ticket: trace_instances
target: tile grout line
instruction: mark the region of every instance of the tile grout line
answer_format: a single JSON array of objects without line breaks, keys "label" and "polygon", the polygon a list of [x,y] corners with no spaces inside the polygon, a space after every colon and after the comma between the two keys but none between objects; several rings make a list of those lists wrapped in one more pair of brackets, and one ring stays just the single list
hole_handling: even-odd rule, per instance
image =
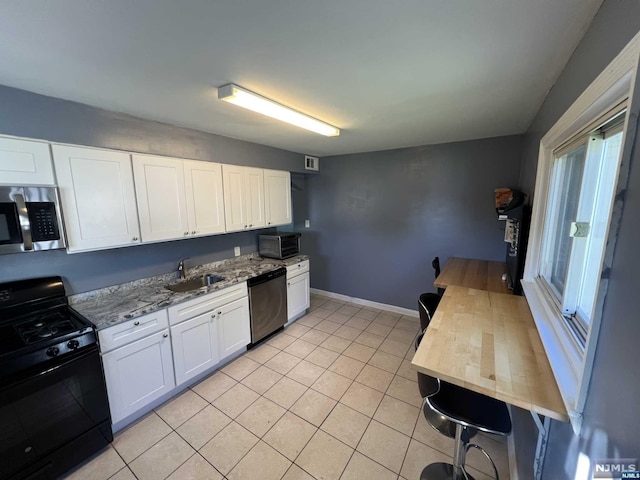
[{"label": "tile grout line", "polygon": [[[408,332],[407,328],[398,328],[397,325],[402,319],[402,315],[395,317],[395,321],[392,326],[385,323],[380,323],[380,325],[384,325],[389,327],[389,331],[384,335],[379,335],[379,333],[367,332],[367,330],[384,311],[378,311],[375,317],[371,319],[360,318],[355,315],[364,308],[360,307],[354,313],[350,314],[346,321],[342,323],[337,322],[340,326],[335,329],[331,333],[315,328],[320,323],[326,320],[329,321],[334,321],[328,317],[334,313],[338,313],[345,315],[344,313],[338,311],[344,306],[350,305],[346,303],[342,303],[342,305],[337,308],[324,318],[317,317],[320,321],[316,323],[313,327],[308,327],[307,325],[299,324],[309,329],[299,336],[288,335],[295,339],[283,348],[276,347],[269,345],[280,352],[285,352],[292,356],[292,354],[286,351],[290,344],[298,340],[302,340],[315,346],[310,352],[303,357],[298,357],[297,355],[293,355],[298,361],[298,365],[301,361],[306,361],[317,367],[322,368],[323,372],[319,375],[309,387],[287,376],[292,370],[291,368],[287,373],[283,374],[270,368],[266,364],[269,360],[277,355],[277,353],[265,361],[264,362],[260,362],[249,357],[248,358],[260,365],[247,375],[246,375],[240,380],[236,380],[235,378],[231,377],[237,384],[239,383],[257,394],[258,398],[239,413],[235,418],[231,418],[223,412],[220,412],[230,419],[230,423],[228,425],[234,422],[241,426],[236,419],[262,397],[272,402],[273,401],[263,396],[284,377],[301,385],[307,388],[305,391],[312,390],[317,393],[325,396],[335,402],[335,403],[318,427],[312,424],[315,429],[315,432],[300,450],[300,451],[289,467],[285,472],[285,475],[291,469],[291,465],[295,465],[305,471],[301,466],[295,463],[298,458],[304,449],[319,430],[349,448],[353,448],[351,454],[340,475],[342,476],[354,455],[355,452],[357,451],[366,458],[372,461],[390,471],[386,466],[380,464],[366,455],[359,451],[357,449],[372,421],[379,410],[383,399],[387,395],[390,397],[412,406],[414,406],[388,393],[390,387],[396,377],[398,377],[409,381],[411,380],[398,374],[398,372],[402,366],[403,362],[406,360],[406,356],[410,349],[413,342],[413,340],[408,346],[407,350],[403,356],[399,356],[394,353],[386,352],[380,348],[387,339],[403,344],[407,342],[393,338],[389,338],[392,332],[396,330]],[[322,426],[333,412],[339,403],[348,408],[352,408],[341,402],[346,393],[354,383],[370,388],[372,388],[358,380],[357,379],[367,365],[393,375],[392,379],[382,393],[381,390],[372,389],[381,393],[382,397],[371,417],[367,415],[368,419],[367,425],[358,440],[354,448],[346,444],[341,440],[330,433],[322,429]],[[349,385],[345,391],[341,394],[339,399],[329,397],[322,392],[312,387],[325,372],[331,372],[350,381]],[[264,366],[269,370],[282,376],[263,393],[257,392],[250,387],[242,383],[247,377],[261,367],[259,366]],[[358,371],[358,372],[353,379],[330,369],[341,356],[355,361],[362,362],[364,365]],[[400,365],[394,372],[390,372],[368,362],[378,351],[401,359]],[[345,324],[354,317],[369,323],[364,329],[357,328],[360,332],[355,338],[351,339],[345,338],[335,334],[342,326],[346,326],[350,328],[356,328]],[[337,358],[326,367],[305,359],[308,357],[320,347],[338,355]],[[360,345],[369,348],[373,349],[372,355],[364,362],[358,358],[354,358],[343,353],[354,344]],[[324,343],[331,337],[337,337],[350,343],[340,352],[329,349],[322,345]],[[374,348],[369,345],[355,341],[364,333],[368,333],[382,338],[382,340],[378,346]],[[179,438],[187,443],[194,451],[193,455],[192,455],[175,469],[170,475],[178,469],[185,463],[190,460],[193,456],[197,454],[202,457],[199,451],[177,432],[177,430],[170,425],[158,414],[157,409],[151,411],[158,416],[171,430],[173,432],[176,432]],[[274,448],[262,439],[273,429],[273,428],[284,415],[288,412],[308,423],[310,423],[307,420],[299,416],[290,410],[297,401],[297,400],[288,408],[286,408],[284,414],[272,425],[270,427],[263,435],[259,437],[256,435],[258,442],[262,441],[271,448]],[[326,339],[319,343],[312,342],[311,343],[301,337],[313,330],[327,335]],[[409,438],[409,441],[414,440],[423,445],[423,443],[413,437],[419,420],[419,413],[414,424],[411,435],[408,435],[382,422],[379,423]],[[192,418],[202,412],[209,404],[218,410],[213,403],[209,401],[194,391],[189,388],[199,398],[204,400],[207,404],[181,423],[177,428],[184,424]],[[129,465],[151,448],[167,437],[171,432],[170,432],[134,458],[130,463],[124,462],[124,460],[116,449],[116,452],[126,465],[116,473],[118,473],[126,467],[130,469]],[[230,473],[255,446],[255,445],[245,454],[238,461],[229,471]],[[408,446],[407,448],[399,471],[401,471],[408,453]],[[313,316],[312,312],[328,302],[324,302],[313,310],[310,309],[308,314]],[[274,449],[276,452],[289,461],[289,459],[276,449]],[[217,397],[214,401],[228,391],[228,389]],[[213,467],[217,471],[213,465],[205,458],[205,461]],[[218,369],[210,374],[213,375],[222,369]],[[399,476],[401,474],[393,472],[394,474]],[[277,402],[273,402],[281,407]],[[245,351],[242,356],[246,355]],[[286,330],[282,333],[286,334]],[[397,336],[401,336],[399,332]],[[254,433],[249,430],[254,436]],[[171,398],[167,403],[171,401]]]}]

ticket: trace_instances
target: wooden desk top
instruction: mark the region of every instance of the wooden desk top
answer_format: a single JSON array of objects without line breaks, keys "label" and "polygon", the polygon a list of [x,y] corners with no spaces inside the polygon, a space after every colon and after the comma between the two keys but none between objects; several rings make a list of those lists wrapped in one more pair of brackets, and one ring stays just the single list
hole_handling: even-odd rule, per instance
[{"label": "wooden desk top", "polygon": [[525,298],[517,296],[449,285],[411,363],[419,371],[443,380],[561,421],[569,421],[565,407]]},{"label": "wooden desk top", "polygon": [[439,288],[446,288],[452,285],[491,291],[502,293],[512,293],[507,287],[507,282],[502,280],[502,275],[506,273],[506,264],[502,262],[489,261],[452,257],[448,259],[444,268],[434,282],[434,285]]}]

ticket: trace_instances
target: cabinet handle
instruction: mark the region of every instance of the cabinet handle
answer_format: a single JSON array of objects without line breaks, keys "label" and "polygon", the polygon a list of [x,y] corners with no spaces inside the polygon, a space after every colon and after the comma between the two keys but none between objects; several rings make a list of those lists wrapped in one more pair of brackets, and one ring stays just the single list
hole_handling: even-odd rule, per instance
[{"label": "cabinet handle", "polygon": [[216,318],[216,315],[215,314],[211,314],[210,316],[212,320]]},{"label": "cabinet handle", "polygon": [[244,225],[245,230],[247,227],[248,229],[248,225]]},{"label": "cabinet handle", "polygon": [[291,283],[289,282],[286,284],[289,286],[291,286]]},{"label": "cabinet handle", "polygon": [[137,235],[136,237],[135,235],[132,239],[133,241],[137,241],[138,239]]},{"label": "cabinet handle", "polygon": [[251,224],[249,225],[250,229],[253,225]]},{"label": "cabinet handle", "polygon": [[184,232],[184,236],[190,235],[189,234],[188,230],[187,232]]},{"label": "cabinet handle", "polygon": [[139,326],[140,324],[140,322],[139,321],[135,321],[134,324],[134,326]]},{"label": "cabinet handle", "polygon": [[271,225],[271,222],[268,222],[268,225]]},{"label": "cabinet handle", "polygon": [[196,233],[195,229],[194,231],[191,232],[194,236]]},{"label": "cabinet handle", "polygon": [[217,314],[218,315],[222,315],[222,311],[218,311]]},{"label": "cabinet handle", "polygon": [[166,334],[165,332],[163,335],[163,338],[167,338],[168,336],[167,332]]}]

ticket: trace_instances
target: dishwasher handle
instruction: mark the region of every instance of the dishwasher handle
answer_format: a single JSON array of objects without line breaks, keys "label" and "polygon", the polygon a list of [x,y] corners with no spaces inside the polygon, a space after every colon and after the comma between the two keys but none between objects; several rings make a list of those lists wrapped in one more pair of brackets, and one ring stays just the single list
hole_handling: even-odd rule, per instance
[{"label": "dishwasher handle", "polygon": [[247,280],[247,286],[252,287],[266,282],[279,277],[286,275],[287,271],[285,267],[280,267],[275,270],[264,273],[252,278]]}]

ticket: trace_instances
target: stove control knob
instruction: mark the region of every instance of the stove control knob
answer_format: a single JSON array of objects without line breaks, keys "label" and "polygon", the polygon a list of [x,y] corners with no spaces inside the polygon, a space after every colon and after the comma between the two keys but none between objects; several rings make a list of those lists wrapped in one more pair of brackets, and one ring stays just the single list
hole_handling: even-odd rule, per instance
[{"label": "stove control knob", "polygon": [[67,347],[71,350],[75,350],[79,348],[80,344],[78,340],[72,339],[74,340],[70,340],[67,344]]},{"label": "stove control knob", "polygon": [[56,357],[59,353],[59,351],[58,347],[51,347],[46,350],[46,354],[51,357]]}]

